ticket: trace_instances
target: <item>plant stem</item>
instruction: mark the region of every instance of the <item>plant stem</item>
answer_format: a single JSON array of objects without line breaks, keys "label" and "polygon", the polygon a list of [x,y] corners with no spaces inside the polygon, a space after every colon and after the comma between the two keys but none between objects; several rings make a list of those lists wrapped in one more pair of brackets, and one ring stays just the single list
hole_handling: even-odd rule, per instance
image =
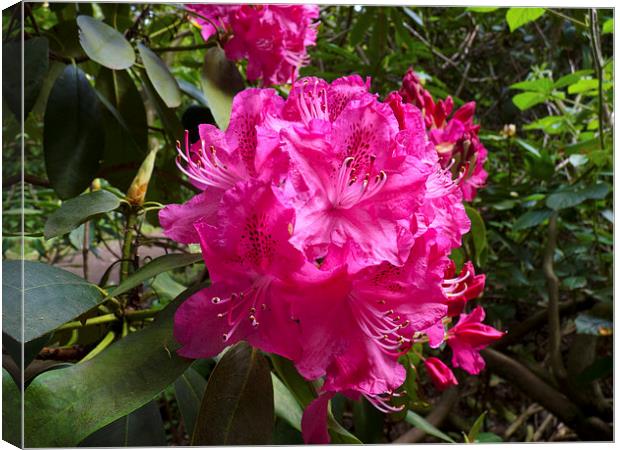
[{"label": "plant stem", "polygon": [[124,236],[124,240],[122,250],[122,258],[120,274],[120,281],[122,282],[129,276],[130,264],[134,259],[134,241],[137,233],[136,228],[138,222],[137,211],[133,208],[130,207],[127,214],[126,228]]},{"label": "plant stem", "polygon": [[200,44],[193,45],[181,46],[157,47],[150,49],[157,53],[168,52],[176,52],[189,51],[214,47],[218,44],[212,42]]},{"label": "plant stem", "polygon": [[557,16],[562,18],[582,27],[587,28],[587,24],[564,14],[554,10],[555,9],[548,8],[544,8],[545,10],[546,11]]},{"label": "plant stem", "polygon": [[603,133],[604,127],[608,121],[609,115],[604,102],[603,95],[604,71],[603,72],[604,60],[600,45],[600,32],[598,24],[598,17],[595,9],[590,9],[589,27],[592,55],[598,80],[598,98],[599,106],[598,110],[599,132],[599,137],[601,149],[605,149],[604,137]]},{"label": "plant stem", "polygon": [[543,272],[547,282],[548,294],[548,319],[550,336],[549,339],[549,351],[552,372],[559,382],[561,386],[567,377],[562,358],[560,346],[561,346],[561,327],[559,309],[559,280],[554,270],[553,263],[553,259],[557,244],[557,224],[558,214],[556,210],[551,216],[549,220],[547,243],[543,255]]},{"label": "plant stem", "polygon": [[85,362],[93,358],[103,351],[106,348],[114,341],[116,334],[114,331],[109,331],[106,335],[93,350],[86,355],[80,362],[81,363]]},{"label": "plant stem", "polygon": [[97,325],[118,321],[118,317],[114,314],[111,313],[88,319],[84,322],[76,321],[69,322],[57,328],[57,330],[64,330],[75,329],[84,327],[88,326]]}]

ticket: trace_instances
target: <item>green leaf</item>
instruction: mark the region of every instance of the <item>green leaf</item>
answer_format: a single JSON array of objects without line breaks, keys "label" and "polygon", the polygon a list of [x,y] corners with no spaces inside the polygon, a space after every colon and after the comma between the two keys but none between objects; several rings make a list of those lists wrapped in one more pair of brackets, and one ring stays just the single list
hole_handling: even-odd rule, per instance
[{"label": "green leaf", "polygon": [[613,33],[614,29],[614,18],[609,18],[603,23],[602,30],[602,34],[604,34]]},{"label": "green leaf", "polygon": [[477,210],[467,205],[465,205],[466,212],[471,222],[471,228],[470,232],[473,240],[477,265],[481,265],[483,253],[487,246],[486,226]]},{"label": "green leaf", "polygon": [[274,391],[274,402],[275,414],[281,419],[286,422],[298,431],[301,431],[301,423],[303,411],[300,405],[293,394],[288,389],[280,379],[276,375],[272,374],[272,379]]},{"label": "green leaf", "polygon": [[518,138],[516,140],[517,144],[533,155],[538,158],[542,158],[540,152],[536,148],[526,141],[522,139]]},{"label": "green leaf", "polygon": [[359,439],[364,443],[372,443],[381,442],[384,434],[383,432],[384,424],[384,414],[378,410],[366,399],[363,397],[353,405],[353,417],[355,433]]},{"label": "green leaf", "polygon": [[106,67],[117,70],[126,69],[132,66],[135,61],[135,53],[131,45],[119,31],[97,19],[86,15],[81,15],[76,18],[79,29],[79,39],[82,47],[89,58]]},{"label": "green leaf", "polygon": [[156,258],[146,264],[137,271],[124,280],[121,284],[108,293],[110,297],[115,297],[141,284],[145,281],[163,272],[186,266],[202,260],[202,255],[198,253],[196,254],[167,254]]},{"label": "green leaf", "polygon": [[563,285],[572,290],[582,288],[586,286],[587,285],[587,281],[585,277],[581,276],[576,276],[572,277],[568,277],[563,279],[562,282]]},{"label": "green leaf", "polygon": [[554,84],[552,80],[547,78],[540,78],[542,79],[524,81],[513,84],[509,87],[512,89],[518,89],[520,90],[537,92],[545,94],[549,94],[553,90]]},{"label": "green leaf", "polygon": [[587,200],[592,199],[596,200],[605,198],[609,191],[609,185],[605,183],[596,183],[587,187],[577,186],[571,186],[567,188],[563,188],[548,196],[546,202],[546,206],[552,209],[557,210],[573,207]]},{"label": "green leaf", "polygon": [[[285,358],[275,355],[271,355],[272,364],[279,377],[304,410],[317,396],[316,391],[312,384],[303,378],[296,370],[292,362]],[[328,409],[328,430],[333,444],[362,444],[359,440],[340,425],[334,417],[330,409]]]},{"label": "green leaf", "polygon": [[242,342],[226,351],[210,376],[192,436],[192,445],[257,445],[270,443],[273,434],[274,410],[273,388],[269,366],[265,358],[257,349],[251,347],[246,343]]},{"label": "green leaf", "polygon": [[90,360],[68,368],[46,372],[35,378],[27,389],[25,396],[26,407],[25,424],[26,446],[31,447],[72,447],[97,430],[130,413],[150,401],[175,380],[190,366],[191,361],[175,354],[178,346],[172,335],[173,317],[177,305],[209,284],[203,283],[186,290],[156,317],[154,324],[140,331],[130,334]]},{"label": "green leaf", "polygon": [[79,445],[81,447],[132,447],[145,446],[149,447],[160,446],[164,446],[167,444],[164,430],[164,424],[156,401],[151,401],[138,409],[100,429],[83,440]]},{"label": "green leaf", "polygon": [[496,434],[489,432],[483,432],[479,433],[475,441],[473,442],[478,443],[486,443],[503,442],[502,438]]},{"label": "green leaf", "polygon": [[495,11],[499,9],[499,7],[469,7],[465,9],[467,11],[479,13],[487,13]]},{"label": "green leaf", "polygon": [[168,108],[173,108],[178,107],[181,103],[181,92],[175,78],[173,77],[165,63],[150,49],[141,43],[138,43],[138,49],[147,74],[157,92]]},{"label": "green leaf", "polygon": [[577,94],[598,89],[599,85],[598,79],[584,79],[582,78],[568,87],[568,94]]},{"label": "green leaf", "polygon": [[43,146],[46,170],[50,183],[61,199],[71,198],[80,194],[90,183],[99,169],[99,163],[105,143],[105,135],[101,126],[101,113],[96,93],[91,87],[84,73],[76,66],[70,64],[56,80],[49,96],[44,119]]},{"label": "green leaf", "polygon": [[106,133],[106,143],[102,158],[102,175],[112,184],[118,187],[124,192],[128,189],[137,169],[146,156],[148,147],[148,128],[144,101],[133,80],[127,71],[118,71],[102,68],[96,79],[96,87],[100,95],[100,100],[108,110],[104,117],[104,125]]},{"label": "green leaf", "polygon": [[586,313],[579,314],[575,320],[576,329],[577,333],[582,334],[594,335],[596,336],[603,335],[605,336],[611,334],[613,329],[613,322],[603,318],[593,316]]},{"label": "green leaf", "polygon": [[[15,260],[2,262],[3,280],[2,292],[3,296],[3,331],[19,342],[28,342],[45,334],[96,306],[103,300],[103,296],[96,286],[72,273],[56,267],[36,262]],[[22,295],[24,307],[24,327],[22,341],[21,318],[21,309]],[[24,283],[23,288],[21,284],[22,262]]]},{"label": "green leaf", "polygon": [[192,436],[198,414],[207,383],[206,379],[191,367],[175,381],[174,386],[176,399],[184,422],[185,428],[189,436]]},{"label": "green leaf", "polygon": [[233,97],[239,92],[244,89],[244,82],[235,64],[227,59],[223,50],[218,47],[211,47],[205,52],[204,63],[201,74],[201,79],[202,89],[206,98],[209,103],[209,107],[217,124],[220,129],[224,130],[228,127],[232,106]]},{"label": "green leaf", "polygon": [[545,210],[537,210],[529,211],[520,216],[513,225],[512,229],[516,231],[536,226],[540,224],[549,218],[552,214],[551,210],[543,209]]},{"label": "green leaf", "polygon": [[594,72],[590,69],[583,69],[585,70],[580,70],[570,74],[563,76],[554,83],[554,88],[559,89],[571,85],[575,83],[585,76],[591,75]]},{"label": "green leaf", "polygon": [[542,93],[536,92],[524,92],[514,96],[512,99],[513,103],[522,111],[526,110],[538,104],[543,103],[547,100],[548,96]]},{"label": "green leaf", "polygon": [[146,95],[149,100],[155,109],[170,140],[173,142],[182,138],[183,132],[183,127],[175,111],[169,108],[157,93],[146,72],[142,71],[141,73],[141,77]]},{"label": "green leaf", "polygon": [[2,378],[2,439],[18,447],[22,447],[21,431],[22,415],[22,396],[19,388],[7,370],[3,366],[2,371],[3,380]]},{"label": "green leaf", "polygon": [[408,411],[405,420],[412,425],[424,431],[428,434],[436,437],[446,442],[455,443],[454,440],[431,424],[425,419],[423,417],[412,411]]},{"label": "green leaf", "polygon": [[536,20],[543,15],[545,11],[544,8],[520,8],[515,7],[507,9],[509,10],[506,13],[506,18],[511,32],[526,24]]},{"label": "green leaf", "polygon": [[[23,108],[24,120],[34,106],[48,72],[49,64],[49,56],[48,39],[44,37],[33,37],[23,42]],[[22,42],[5,42],[2,47],[3,68],[2,75],[3,97],[6,101],[9,108],[20,122],[21,121],[22,105]]]},{"label": "green leaf", "polygon": [[582,371],[577,377],[577,382],[584,384],[590,383],[594,381],[608,376],[613,373],[613,357],[609,356],[605,356],[596,360],[589,366]]},{"label": "green leaf", "polygon": [[467,442],[471,443],[475,442],[484,424],[485,416],[486,418],[487,411],[484,411],[476,420],[472,426],[467,436]]},{"label": "green leaf", "polygon": [[372,23],[374,16],[375,12],[375,8],[366,8],[362,14],[357,18],[350,31],[348,37],[350,45],[354,47],[362,42]]},{"label": "green leaf", "polygon": [[63,202],[61,206],[50,215],[45,224],[44,233],[45,239],[63,235],[96,216],[116,209],[120,204],[120,200],[116,195],[104,190],[94,191]]}]

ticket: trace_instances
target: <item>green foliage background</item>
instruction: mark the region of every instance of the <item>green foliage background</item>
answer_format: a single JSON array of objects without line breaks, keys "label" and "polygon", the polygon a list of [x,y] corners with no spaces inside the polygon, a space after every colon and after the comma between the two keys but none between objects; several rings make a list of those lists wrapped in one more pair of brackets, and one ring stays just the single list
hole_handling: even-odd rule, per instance
[{"label": "green foliage background", "polygon": [[[185,10],[170,4],[25,3],[23,25],[18,6],[3,11],[3,349],[4,427],[11,442],[20,442],[18,402],[24,401],[26,446],[172,445],[243,443],[300,444],[301,409],[317,395],[314,386],[303,381],[288,362],[240,345],[215,360],[189,362],[175,356],[170,319],[178,302],[204,284],[207,275],[195,252],[161,237],[155,213],[163,204],[187,200],[194,191],[174,166],[174,142],[182,136],[189,106],[209,106],[218,125],[225,126],[232,96],[244,87],[244,64],[227,64],[214,42],[205,43]],[[613,15],[611,10],[322,6],[317,46],[310,49],[311,64],[301,72],[330,80],[351,73],[372,77],[372,89],[383,96],[399,87],[405,71],[412,66],[436,99],[452,95],[457,106],[475,99],[482,140],[488,150],[489,181],[468,210],[473,226],[463,248],[452,255],[457,264],[471,258],[488,279],[482,301],[491,324],[509,335],[483,354],[489,368],[478,377],[459,375],[460,389],[439,396],[417,370],[408,370],[406,412],[385,417],[365,402],[353,402],[338,395],[332,402],[330,432],[333,443],[440,441],[467,442],[610,439],[612,383],[613,157]],[[31,288],[26,299],[38,321],[23,341],[18,326],[22,274]],[[143,166],[139,177],[148,184],[145,204],[134,204],[125,196],[148,153],[156,150],[153,174]],[[24,28],[24,135],[20,129],[19,31]],[[218,393],[224,388],[241,401],[246,415],[237,414]],[[89,270],[107,251],[119,257],[103,271]],[[24,364],[25,395],[20,400],[17,388],[20,364]],[[142,252],[151,247],[175,254],[152,259]],[[243,375],[256,380],[251,390],[243,389]],[[60,286],[51,292],[44,286],[52,277]],[[76,277],[85,284],[80,293],[74,285]],[[228,433],[220,433],[223,423],[232,424]],[[32,260],[24,266],[10,260]],[[18,347],[25,344],[24,361]]]}]

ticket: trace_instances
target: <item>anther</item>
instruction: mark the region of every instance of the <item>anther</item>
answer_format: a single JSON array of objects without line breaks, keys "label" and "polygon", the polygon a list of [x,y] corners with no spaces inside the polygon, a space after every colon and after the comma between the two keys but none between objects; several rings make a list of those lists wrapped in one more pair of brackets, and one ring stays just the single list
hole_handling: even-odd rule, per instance
[{"label": "anther", "polygon": [[213,297],[211,300],[213,304],[217,304],[221,302],[221,299],[218,297]]}]

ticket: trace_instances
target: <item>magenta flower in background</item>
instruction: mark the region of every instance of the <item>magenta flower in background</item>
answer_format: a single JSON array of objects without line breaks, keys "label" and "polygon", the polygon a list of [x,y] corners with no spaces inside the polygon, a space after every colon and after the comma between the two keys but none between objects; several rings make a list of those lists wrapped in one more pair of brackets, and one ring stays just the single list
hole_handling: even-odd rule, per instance
[{"label": "magenta flower in background", "polygon": [[251,81],[261,80],[263,86],[290,83],[298,77],[299,68],[308,63],[307,47],[316,44],[317,20],[320,8],[316,5],[223,5],[189,4],[185,7],[205,17],[192,17],[201,28],[202,37],[206,40],[219,31],[222,33],[223,46],[227,57],[232,60],[248,59],[246,78]]},{"label": "magenta flower in background", "polygon": [[481,323],[485,316],[484,308],[477,306],[470,314],[461,314],[460,318],[457,324],[449,330],[448,334],[447,341],[453,352],[452,365],[455,367],[460,367],[467,372],[474,375],[479,373],[485,366],[484,360],[480,355],[480,350],[502,337],[505,333],[499,331],[487,325]]},{"label": "magenta flower in background", "polygon": [[453,173],[458,179],[465,200],[472,201],[476,194],[477,190],[485,184],[487,176],[484,166],[488,153],[478,137],[479,125],[474,125],[475,102],[468,102],[460,108],[449,118],[454,105],[451,97],[435,102],[431,95],[423,86],[420,79],[410,68],[403,79],[401,88],[398,92],[404,102],[413,104],[423,111],[425,123],[430,139],[435,146],[440,158],[442,167],[451,169]]},{"label": "magenta flower in background", "polygon": [[[328,443],[327,410],[329,399],[339,392],[355,400],[363,396],[383,412],[397,411],[390,398],[398,395],[407,373],[397,359],[419,341],[437,349],[446,340],[454,352],[453,365],[467,370],[480,367],[478,350],[502,334],[482,324],[479,313],[447,330],[448,317],[461,311],[466,301],[479,295],[484,285],[484,275],[476,275],[470,262],[457,277],[449,256],[471,226],[463,205],[463,194],[427,134],[423,114],[415,105],[402,103],[396,92],[383,103],[370,90],[370,81],[350,75],[329,83],[316,77],[296,80],[286,101],[272,89],[248,89],[236,95],[227,131],[206,124],[199,127],[200,141],[179,148],[178,167],[201,192],[183,205],[169,205],[160,211],[160,222],[166,235],[182,243],[200,243],[213,285],[188,299],[177,309],[174,332],[183,356],[197,358],[214,356],[233,343],[244,339],[257,348],[289,358],[307,380],[323,379],[319,397],[307,407],[303,417],[303,433],[306,443]],[[429,369],[441,375],[444,384],[453,382],[447,371],[431,359]]]},{"label": "magenta flower in background", "polygon": [[454,374],[447,365],[446,365],[439,359],[435,357],[429,357],[424,360],[425,367],[430,378],[437,390],[442,391],[450,387],[459,384]]}]

